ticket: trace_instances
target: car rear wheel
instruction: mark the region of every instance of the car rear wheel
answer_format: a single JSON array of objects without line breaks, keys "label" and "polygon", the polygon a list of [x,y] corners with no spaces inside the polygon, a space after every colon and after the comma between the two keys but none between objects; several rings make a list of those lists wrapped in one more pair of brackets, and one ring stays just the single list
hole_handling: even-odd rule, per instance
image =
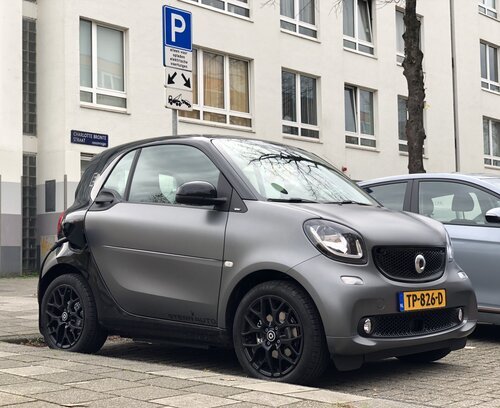
[{"label": "car rear wheel", "polygon": [[437,361],[447,356],[451,351],[448,347],[443,349],[433,350],[431,351],[402,356],[399,356],[398,359],[403,362],[412,364],[427,363]]},{"label": "car rear wheel", "polygon": [[302,288],[292,282],[282,281],[269,281],[258,285],[249,291],[242,299],[237,309],[233,327],[233,336],[234,346],[239,362],[247,373],[257,378],[296,383],[309,383],[322,374],[330,361],[320,316],[312,300]]},{"label": "car rear wheel", "polygon": [[40,316],[41,322],[41,331],[47,345],[51,348],[77,352],[91,353],[99,350],[107,339],[107,332],[98,324],[95,302],[90,288],[83,277],[77,274],[64,274],[53,280],[42,297]]}]

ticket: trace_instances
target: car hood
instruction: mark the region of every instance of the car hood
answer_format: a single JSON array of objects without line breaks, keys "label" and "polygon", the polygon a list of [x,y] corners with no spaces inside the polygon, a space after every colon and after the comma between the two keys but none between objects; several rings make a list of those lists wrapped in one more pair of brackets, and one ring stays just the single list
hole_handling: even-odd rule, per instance
[{"label": "car hood", "polygon": [[446,234],[442,224],[427,217],[412,213],[395,211],[383,207],[373,206],[366,206],[355,204],[298,204],[302,209],[309,212],[312,218],[317,217],[333,221],[349,227],[360,233],[368,246],[383,245],[418,246],[446,246]]}]

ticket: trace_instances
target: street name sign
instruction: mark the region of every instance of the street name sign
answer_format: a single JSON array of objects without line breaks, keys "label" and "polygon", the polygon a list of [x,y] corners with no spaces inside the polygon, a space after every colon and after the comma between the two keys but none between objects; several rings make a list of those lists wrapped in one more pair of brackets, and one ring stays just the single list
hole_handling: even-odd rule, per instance
[{"label": "street name sign", "polygon": [[165,68],[165,80],[164,85],[166,89],[166,100],[165,105],[167,108],[180,110],[192,110],[193,99],[192,56],[192,16],[190,12],[165,5],[162,10],[163,14],[163,64]]},{"label": "street name sign", "polygon": [[71,130],[71,143],[78,144],[82,144],[103,147],[108,147],[108,139],[109,139],[107,134],[102,134],[91,132],[82,131],[76,130]]}]

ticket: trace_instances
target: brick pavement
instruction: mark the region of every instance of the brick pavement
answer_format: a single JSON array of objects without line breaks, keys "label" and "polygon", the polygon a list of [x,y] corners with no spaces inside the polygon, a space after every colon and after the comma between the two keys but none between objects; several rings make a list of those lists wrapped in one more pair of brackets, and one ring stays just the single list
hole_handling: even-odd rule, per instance
[{"label": "brick pavement", "polygon": [[14,339],[39,336],[37,328],[36,279],[0,279],[0,406],[27,407],[81,406],[96,407],[175,407],[206,408],[223,406],[238,407],[340,407],[345,408],[476,407],[481,408],[500,407],[500,329],[482,329],[465,350],[453,353],[439,363],[420,366],[407,366],[394,359],[368,364],[355,372],[339,373],[331,368],[317,384],[315,388],[261,381],[245,377],[233,353],[221,350],[193,349],[133,342],[125,339],[112,338],[96,356],[50,350],[45,347],[36,347],[12,343]]}]

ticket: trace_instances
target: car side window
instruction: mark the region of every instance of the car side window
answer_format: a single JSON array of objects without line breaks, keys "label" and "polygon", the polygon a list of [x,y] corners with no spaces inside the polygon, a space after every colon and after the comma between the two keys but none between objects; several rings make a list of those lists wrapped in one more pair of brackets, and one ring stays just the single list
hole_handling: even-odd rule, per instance
[{"label": "car side window", "polygon": [[183,145],[160,145],[143,148],[139,157],[132,181],[129,196],[129,201],[133,202],[175,204],[175,199],[177,188],[184,183],[192,181],[206,181],[217,187],[219,182],[220,172],[210,159],[202,152],[195,147]]},{"label": "car side window", "polygon": [[403,211],[404,207],[404,202],[406,191],[407,186],[407,182],[401,182],[395,183],[381,185],[377,185],[369,187],[364,187],[365,191],[366,191],[374,198],[384,206],[391,209],[399,211]]},{"label": "car side window", "polygon": [[468,225],[486,225],[485,215],[488,210],[495,207],[498,202],[498,198],[484,191],[469,185],[455,182],[437,181],[421,181],[419,184],[419,213],[430,217],[444,223]]},{"label": "car side window", "polygon": [[127,182],[132,164],[136,151],[132,151],[125,155],[116,165],[109,176],[103,187],[104,188],[116,191],[122,198],[125,193]]}]

